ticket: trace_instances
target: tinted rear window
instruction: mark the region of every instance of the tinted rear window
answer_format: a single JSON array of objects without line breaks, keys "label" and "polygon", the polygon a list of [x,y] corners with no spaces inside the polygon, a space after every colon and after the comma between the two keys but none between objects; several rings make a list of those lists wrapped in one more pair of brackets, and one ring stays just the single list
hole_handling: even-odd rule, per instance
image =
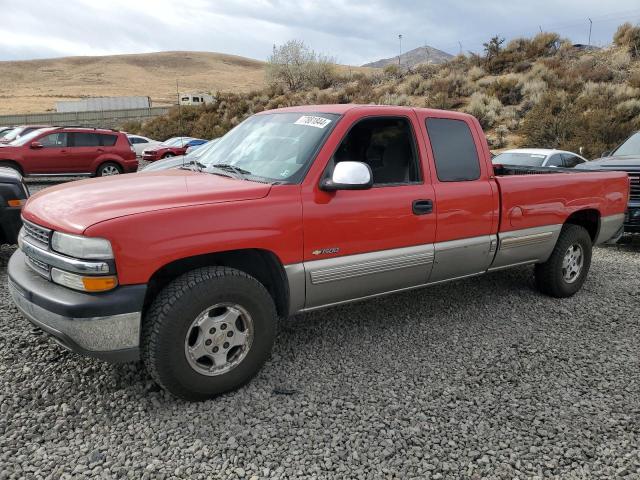
[{"label": "tinted rear window", "polygon": [[99,138],[97,134],[91,133],[83,133],[77,132],[73,134],[74,140],[73,146],[78,147],[95,147],[100,146]]},{"label": "tinted rear window", "polygon": [[116,135],[112,135],[102,134],[104,135],[100,135],[102,142],[101,144],[104,146],[113,146],[115,145],[117,140],[117,136]]},{"label": "tinted rear window", "polygon": [[434,157],[438,179],[444,182],[477,180],[480,176],[480,166],[476,148],[472,134],[466,122],[460,120],[433,118],[427,118],[426,126]]}]

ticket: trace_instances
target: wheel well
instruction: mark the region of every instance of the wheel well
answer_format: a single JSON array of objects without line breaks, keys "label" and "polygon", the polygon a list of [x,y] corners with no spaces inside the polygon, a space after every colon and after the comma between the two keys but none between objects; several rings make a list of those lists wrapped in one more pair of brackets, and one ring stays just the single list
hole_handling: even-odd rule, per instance
[{"label": "wheel well", "polygon": [[20,165],[16,162],[12,160],[0,160],[0,166],[3,164],[8,164],[14,166],[20,173],[20,174],[24,176],[24,173]]},{"label": "wheel well", "polygon": [[572,224],[581,226],[587,230],[592,240],[592,242],[596,240],[598,234],[600,223],[600,213],[594,209],[585,209],[587,210],[582,210],[572,213],[567,219],[565,223],[568,224]]},{"label": "wheel well", "polygon": [[283,266],[277,256],[270,251],[258,249],[245,249],[239,250],[213,253],[190,257],[174,261],[162,267],[152,275],[149,281],[144,308],[148,306],[159,291],[174,279],[190,270],[207,266],[223,266],[233,268],[242,271],[255,278],[264,285],[273,298],[279,316],[287,317],[289,308],[289,292],[287,278]]}]

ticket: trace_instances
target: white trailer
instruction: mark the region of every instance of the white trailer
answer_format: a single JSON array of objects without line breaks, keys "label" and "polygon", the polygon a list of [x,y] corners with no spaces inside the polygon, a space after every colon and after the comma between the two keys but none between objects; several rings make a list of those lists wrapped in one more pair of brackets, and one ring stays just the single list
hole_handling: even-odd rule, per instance
[{"label": "white trailer", "polygon": [[179,98],[180,105],[200,105],[213,103],[215,99],[212,95],[204,93],[180,93]]},{"label": "white trailer", "polygon": [[56,112],[73,112],[96,111],[119,110],[126,110],[148,108],[152,105],[150,97],[146,96],[125,96],[121,97],[103,97],[89,98],[73,101],[62,101],[56,102]]}]

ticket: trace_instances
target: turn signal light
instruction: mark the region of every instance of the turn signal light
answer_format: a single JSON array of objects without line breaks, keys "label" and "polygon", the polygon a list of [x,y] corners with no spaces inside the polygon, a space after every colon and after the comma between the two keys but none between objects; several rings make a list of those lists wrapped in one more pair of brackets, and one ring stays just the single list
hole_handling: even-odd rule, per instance
[{"label": "turn signal light", "polygon": [[80,275],[60,270],[56,268],[51,268],[51,278],[55,283],[77,290],[94,293],[97,292],[102,292],[114,289],[118,285],[117,276],[88,276]]},{"label": "turn signal light", "polygon": [[115,276],[109,276],[105,277],[82,277],[82,280],[85,290],[89,292],[100,292],[110,290],[117,286],[117,280]]},{"label": "turn signal light", "polygon": [[12,200],[8,200],[8,205],[11,207],[19,207],[23,206],[26,202],[26,199],[10,199]]}]

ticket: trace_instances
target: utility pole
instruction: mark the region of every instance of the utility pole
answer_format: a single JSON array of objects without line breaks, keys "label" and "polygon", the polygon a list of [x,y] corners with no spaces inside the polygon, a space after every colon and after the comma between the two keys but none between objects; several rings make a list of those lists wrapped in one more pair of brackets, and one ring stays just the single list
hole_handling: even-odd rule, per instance
[{"label": "utility pole", "polygon": [[402,34],[400,34],[398,35],[399,41],[399,48],[398,65],[400,68],[401,64],[402,46]]},{"label": "utility pole", "polygon": [[181,105],[180,100],[179,85],[179,81],[177,77],[176,79],[176,89],[178,105],[179,119],[179,126],[180,136],[182,136],[183,135],[182,124]]},{"label": "utility pole", "polygon": [[462,46],[462,42],[460,41],[458,41],[459,45],[459,54],[462,55],[463,48]]},{"label": "utility pole", "polygon": [[590,24],[589,27],[588,45],[591,46],[591,42],[592,26],[593,23],[591,18],[588,18]]}]

